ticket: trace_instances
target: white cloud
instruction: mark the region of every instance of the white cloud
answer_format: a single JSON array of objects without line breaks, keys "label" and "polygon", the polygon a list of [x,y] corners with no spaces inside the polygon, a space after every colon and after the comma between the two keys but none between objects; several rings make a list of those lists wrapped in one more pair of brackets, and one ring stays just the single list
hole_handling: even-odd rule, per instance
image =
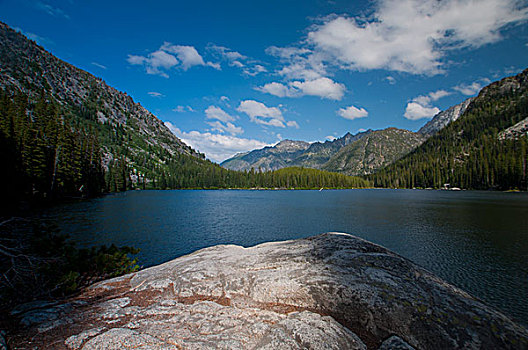
[{"label": "white cloud", "polygon": [[385,79],[388,83],[392,85],[396,83],[396,79],[395,78],[391,76],[387,76]]},{"label": "white cloud", "polygon": [[194,66],[208,66],[216,69],[220,69],[219,63],[205,62],[203,58],[193,46],[174,45],[168,42],[164,42],[164,44],[157,50],[145,56],[135,55],[128,55],[127,62],[132,65],[144,65],[146,70],[147,74],[159,75],[167,78],[169,77],[165,70],[169,70],[174,67],[177,67],[185,71]]},{"label": "white cloud", "polygon": [[241,128],[243,127],[238,127],[233,124],[229,122],[223,123],[219,121],[215,121],[211,122],[207,122],[212,128],[213,131],[217,131],[221,133],[227,132],[228,133],[232,135],[242,134],[245,131]]},{"label": "white cloud", "polygon": [[429,97],[430,97],[432,101],[436,101],[442,98],[450,95],[451,93],[445,90],[436,90],[438,91],[431,92],[429,93]]},{"label": "white cloud", "polygon": [[[501,40],[500,31],[508,25],[528,20],[528,9],[516,0],[488,0],[472,1],[450,0],[378,0],[373,15],[367,18],[353,18],[342,16],[333,16],[310,32],[307,41],[312,49],[311,55],[318,55],[321,61],[333,63],[337,61],[340,68],[359,70],[384,69],[420,74],[439,74],[445,69],[444,57],[448,51],[463,48],[475,48]],[[292,53],[289,58],[295,57],[296,53]],[[285,57],[288,52],[281,53]]]},{"label": "white cloud", "polygon": [[439,90],[428,93],[427,95],[423,95],[413,98],[413,100],[407,104],[405,114],[404,112],[404,117],[410,120],[416,120],[424,118],[428,118],[432,117],[437,114],[441,111],[440,109],[431,105],[431,103],[440,99],[447,96],[448,96],[452,93],[445,90]]},{"label": "white cloud", "polygon": [[70,19],[69,15],[62,10],[62,9],[54,7],[48,4],[44,3],[40,1],[35,2],[35,7],[40,10],[54,17],[62,17],[66,19]]},{"label": "white cloud", "polygon": [[240,134],[244,132],[242,128],[235,126],[232,122],[236,120],[236,118],[230,115],[220,108],[215,106],[209,106],[205,111],[207,119],[212,119],[216,121],[211,122],[207,122],[214,130],[222,133],[226,132],[232,135]]},{"label": "white cloud", "polygon": [[470,84],[461,84],[457,86],[456,85],[453,89],[463,94],[463,95],[470,96],[476,95],[484,86],[490,83],[490,79],[481,79],[478,81],[476,81]]},{"label": "white cloud", "polygon": [[229,98],[226,96],[221,96],[220,99],[223,103],[224,102],[229,101]]},{"label": "white cloud", "polygon": [[181,63],[182,70],[187,70],[194,66],[208,66],[212,67],[216,69],[220,69],[220,65],[216,63],[208,62],[204,62],[203,58],[193,46],[174,45],[168,42],[165,42],[160,49],[161,50],[171,53],[176,54]]},{"label": "white cloud", "polygon": [[325,77],[321,77],[314,80],[304,81],[293,81],[288,83],[288,85],[276,82],[268,83],[260,87],[257,87],[256,90],[276,96],[281,97],[299,97],[309,95],[334,100],[339,100],[343,97],[346,90],[345,86],[330,79]]},{"label": "white cloud", "polygon": [[326,140],[331,141],[337,140],[336,139],[336,137],[332,135],[328,135],[327,137],[326,135]]},{"label": "white cloud", "polygon": [[438,90],[429,93],[426,95],[422,95],[414,98],[412,101],[424,106],[430,107],[431,102],[436,101],[442,98],[450,95],[451,93],[445,90]]},{"label": "white cloud", "polygon": [[404,117],[410,120],[416,120],[424,118],[430,118],[439,113],[440,109],[436,107],[430,107],[424,106],[417,102],[408,102],[404,116]]},{"label": "white cloud", "polygon": [[236,51],[234,51],[226,47],[212,44],[208,45],[207,49],[211,51],[221,58],[222,60],[227,61],[228,65],[234,67],[241,68],[243,73],[250,76],[255,76],[259,74],[267,71],[267,69],[257,61],[250,58]]},{"label": "white cloud", "polygon": [[209,106],[205,111],[207,119],[216,119],[222,122],[229,122],[234,121],[237,119],[236,118],[230,115],[220,108],[215,106]]},{"label": "white cloud", "polygon": [[350,106],[345,108],[340,108],[337,112],[337,114],[346,119],[352,120],[360,118],[363,118],[368,116],[368,111],[363,108],[358,108],[354,106]]},{"label": "white cloud", "polygon": [[303,95],[320,96],[318,97],[325,98],[335,100],[340,100],[343,96],[346,89],[343,84],[337,83],[330,79],[325,77],[324,77],[313,80],[301,82],[302,81],[295,81],[291,83],[291,86],[301,91]]},{"label": "white cloud", "polygon": [[297,96],[295,90],[281,83],[275,82],[271,82],[259,87],[254,88],[258,91],[280,97],[293,97]]},{"label": "white cloud", "polygon": [[187,106],[178,105],[178,106],[171,110],[178,113],[182,113],[187,111],[190,112],[194,112],[194,109],[190,106],[187,105]]},{"label": "white cloud", "polygon": [[255,123],[268,126],[285,127],[284,120],[282,113],[279,108],[275,107],[268,107],[264,104],[260,102],[252,100],[246,100],[242,101],[237,109],[240,112],[246,113],[250,118],[251,121]]},{"label": "white cloud", "polygon": [[91,64],[102,69],[106,70],[107,68],[107,67],[103,65],[96,62],[91,62]]},{"label": "white cloud", "polygon": [[226,135],[214,134],[208,132],[204,133],[196,131],[184,132],[169,122],[165,122],[165,125],[178,137],[184,142],[193,148],[206,154],[207,158],[216,162],[220,162],[233,156],[237,153],[245,152],[256,149],[272,145],[261,141],[253,139],[249,139]]},{"label": "white cloud", "polygon": [[255,76],[261,73],[266,72],[267,72],[267,69],[263,66],[259,64],[256,64],[251,66],[247,66],[243,69],[243,73],[250,76]]},{"label": "white cloud", "polygon": [[158,92],[152,91],[147,93],[150,95],[150,96],[159,98],[164,97],[164,95]]},{"label": "white cloud", "polygon": [[289,121],[285,124],[289,127],[296,127],[294,128],[298,129],[300,128],[297,122],[295,121]]}]

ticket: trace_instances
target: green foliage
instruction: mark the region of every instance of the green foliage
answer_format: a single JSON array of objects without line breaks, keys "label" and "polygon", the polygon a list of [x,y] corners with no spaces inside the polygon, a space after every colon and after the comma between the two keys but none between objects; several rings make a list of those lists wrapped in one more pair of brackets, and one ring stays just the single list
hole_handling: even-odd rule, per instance
[{"label": "green foliage", "polygon": [[[424,144],[396,163],[369,177],[377,187],[404,187],[441,188],[446,182],[453,186],[468,189],[489,189],[506,190],[511,189],[528,190],[527,172],[528,158],[528,140],[526,135],[517,139],[499,140],[498,133],[528,117],[528,70],[515,77],[507,78],[486,88],[470,105],[464,114],[425,142]],[[508,86],[518,86],[509,90]]]},{"label": "green foliage", "polygon": [[18,93],[11,94],[0,89],[0,146],[3,150],[0,154],[0,162],[3,166],[1,183],[6,187],[6,194],[2,199],[5,208],[21,200],[51,200],[57,198],[86,195],[95,195],[101,193],[104,185],[103,172],[101,165],[101,152],[97,136],[90,128],[74,128],[71,120],[59,105],[43,95],[34,103],[25,95]]},{"label": "green foliage", "polygon": [[13,219],[3,223],[0,227],[0,294],[2,302],[15,304],[39,298],[61,297],[76,292],[81,288],[99,280],[118,276],[138,270],[137,259],[130,258],[140,250],[129,247],[104,246],[79,249],[68,239],[67,235],[59,234],[54,226],[35,220]]}]

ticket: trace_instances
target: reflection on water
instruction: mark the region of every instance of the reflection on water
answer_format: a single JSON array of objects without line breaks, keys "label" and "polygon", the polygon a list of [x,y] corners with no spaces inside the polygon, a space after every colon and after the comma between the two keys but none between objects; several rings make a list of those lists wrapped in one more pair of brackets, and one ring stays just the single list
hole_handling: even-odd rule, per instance
[{"label": "reflection on water", "polygon": [[42,214],[57,221],[60,228],[83,246],[102,244],[130,245],[141,249],[140,259],[144,266],[158,264],[207,246],[227,243],[249,246],[263,242],[299,238],[331,231],[347,232],[382,245],[404,256],[528,325],[528,203],[528,193],[467,192],[395,190],[258,191],[224,191],[138,191],[112,195],[80,203],[58,206]]}]

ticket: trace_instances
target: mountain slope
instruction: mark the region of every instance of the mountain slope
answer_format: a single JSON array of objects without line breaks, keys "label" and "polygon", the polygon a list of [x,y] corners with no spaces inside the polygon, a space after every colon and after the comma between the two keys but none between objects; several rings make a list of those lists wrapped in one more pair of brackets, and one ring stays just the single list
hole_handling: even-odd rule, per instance
[{"label": "mountain slope", "polygon": [[474,98],[470,98],[457,105],[451,107],[444,111],[442,111],[436,115],[417,132],[427,137],[429,137],[433,135],[445,127],[450,123],[458,119],[466,110]]},{"label": "mountain slope", "polygon": [[452,186],[471,189],[516,189],[527,190],[528,140],[526,133],[519,132],[515,137],[505,137],[515,124],[522,130],[522,121],[528,117],[528,69],[516,76],[505,78],[482,89],[478,96],[471,102],[463,115],[430,138],[422,145],[405,157],[370,177],[379,187],[432,187],[439,188],[448,183]]},{"label": "mountain slope", "polygon": [[[108,129],[121,127],[125,133],[135,134],[144,140],[146,144],[135,144],[131,147],[133,153],[142,153],[149,146],[158,147],[172,154],[179,153],[196,156],[198,154],[179,139],[158,119],[138,103],[134,102],[131,97],[109,86],[102,80],[72,65],[57,58],[32,41],[0,22],[0,63],[2,68],[0,72],[0,87],[6,90],[15,90],[25,93],[31,98],[37,98],[44,93],[72,112],[90,121],[105,125]],[[115,158],[110,149],[110,145],[104,147],[110,155],[110,158]]]},{"label": "mountain slope", "polygon": [[222,166],[228,169],[242,171],[252,169],[265,171],[281,169],[287,167],[290,162],[304,152],[310,145],[309,143],[302,141],[283,140],[276,145],[271,147],[267,147],[238,155],[221,163]]},{"label": "mountain slope", "polygon": [[388,129],[374,131],[354,142],[340,149],[323,167],[324,170],[343,173],[349,175],[364,175],[372,173],[402,157],[424,142],[426,137],[420,134],[405,130],[394,128],[386,128]]},{"label": "mountain slope", "polygon": [[305,152],[292,162],[293,166],[309,167],[311,168],[322,169],[332,156],[336,154],[342,148],[362,138],[371,133],[371,129],[363,132],[360,132],[354,135],[350,133],[345,134],[343,137],[330,141],[325,141],[324,143],[318,142],[312,143],[308,149]]},{"label": "mountain slope", "polygon": [[240,154],[221,163],[224,168],[235,170],[244,170],[248,171],[252,168],[256,170],[261,169],[262,171],[273,170],[294,166],[320,169],[333,155],[343,147],[359,139],[371,131],[367,131],[354,135],[347,133],[342,137],[332,141],[309,143],[302,141],[296,141],[286,140],[279,142],[276,146],[267,147]]}]

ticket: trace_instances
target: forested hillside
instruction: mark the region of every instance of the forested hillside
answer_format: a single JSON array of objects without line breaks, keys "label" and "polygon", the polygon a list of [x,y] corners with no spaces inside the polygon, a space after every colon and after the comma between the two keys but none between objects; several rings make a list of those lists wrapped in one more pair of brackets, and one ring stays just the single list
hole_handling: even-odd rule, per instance
[{"label": "forested hillside", "polygon": [[364,175],[372,173],[392,163],[407,154],[418,146],[427,138],[423,135],[406,130],[394,128],[388,128],[386,129],[373,131],[356,141],[342,148],[325,163],[322,169],[329,171],[337,172],[349,175]]},{"label": "forested hillside", "polygon": [[527,190],[528,140],[526,133],[517,133],[510,137],[501,136],[501,132],[519,123],[528,117],[528,69],[514,77],[509,77],[485,87],[469,105],[464,114],[458,119],[427,140],[424,144],[396,163],[369,177],[379,187],[408,187],[439,188],[448,183],[452,187],[458,187],[466,189],[494,189],[505,190],[512,189]]},{"label": "forested hillside", "polygon": [[[290,181],[302,183],[306,187],[324,187],[329,182],[314,180],[303,171],[291,171],[283,176],[229,171],[205,159],[204,155],[193,150],[170,132],[163,123],[125,93],[119,92],[100,79],[57,58],[21,34],[0,22],[0,145],[2,150],[0,157],[4,169],[1,173],[1,182],[5,187],[2,203],[4,208],[16,207],[13,203],[95,195],[106,192],[140,189],[282,187]],[[368,181],[354,179],[336,183],[336,186],[351,187],[368,186]]]}]

